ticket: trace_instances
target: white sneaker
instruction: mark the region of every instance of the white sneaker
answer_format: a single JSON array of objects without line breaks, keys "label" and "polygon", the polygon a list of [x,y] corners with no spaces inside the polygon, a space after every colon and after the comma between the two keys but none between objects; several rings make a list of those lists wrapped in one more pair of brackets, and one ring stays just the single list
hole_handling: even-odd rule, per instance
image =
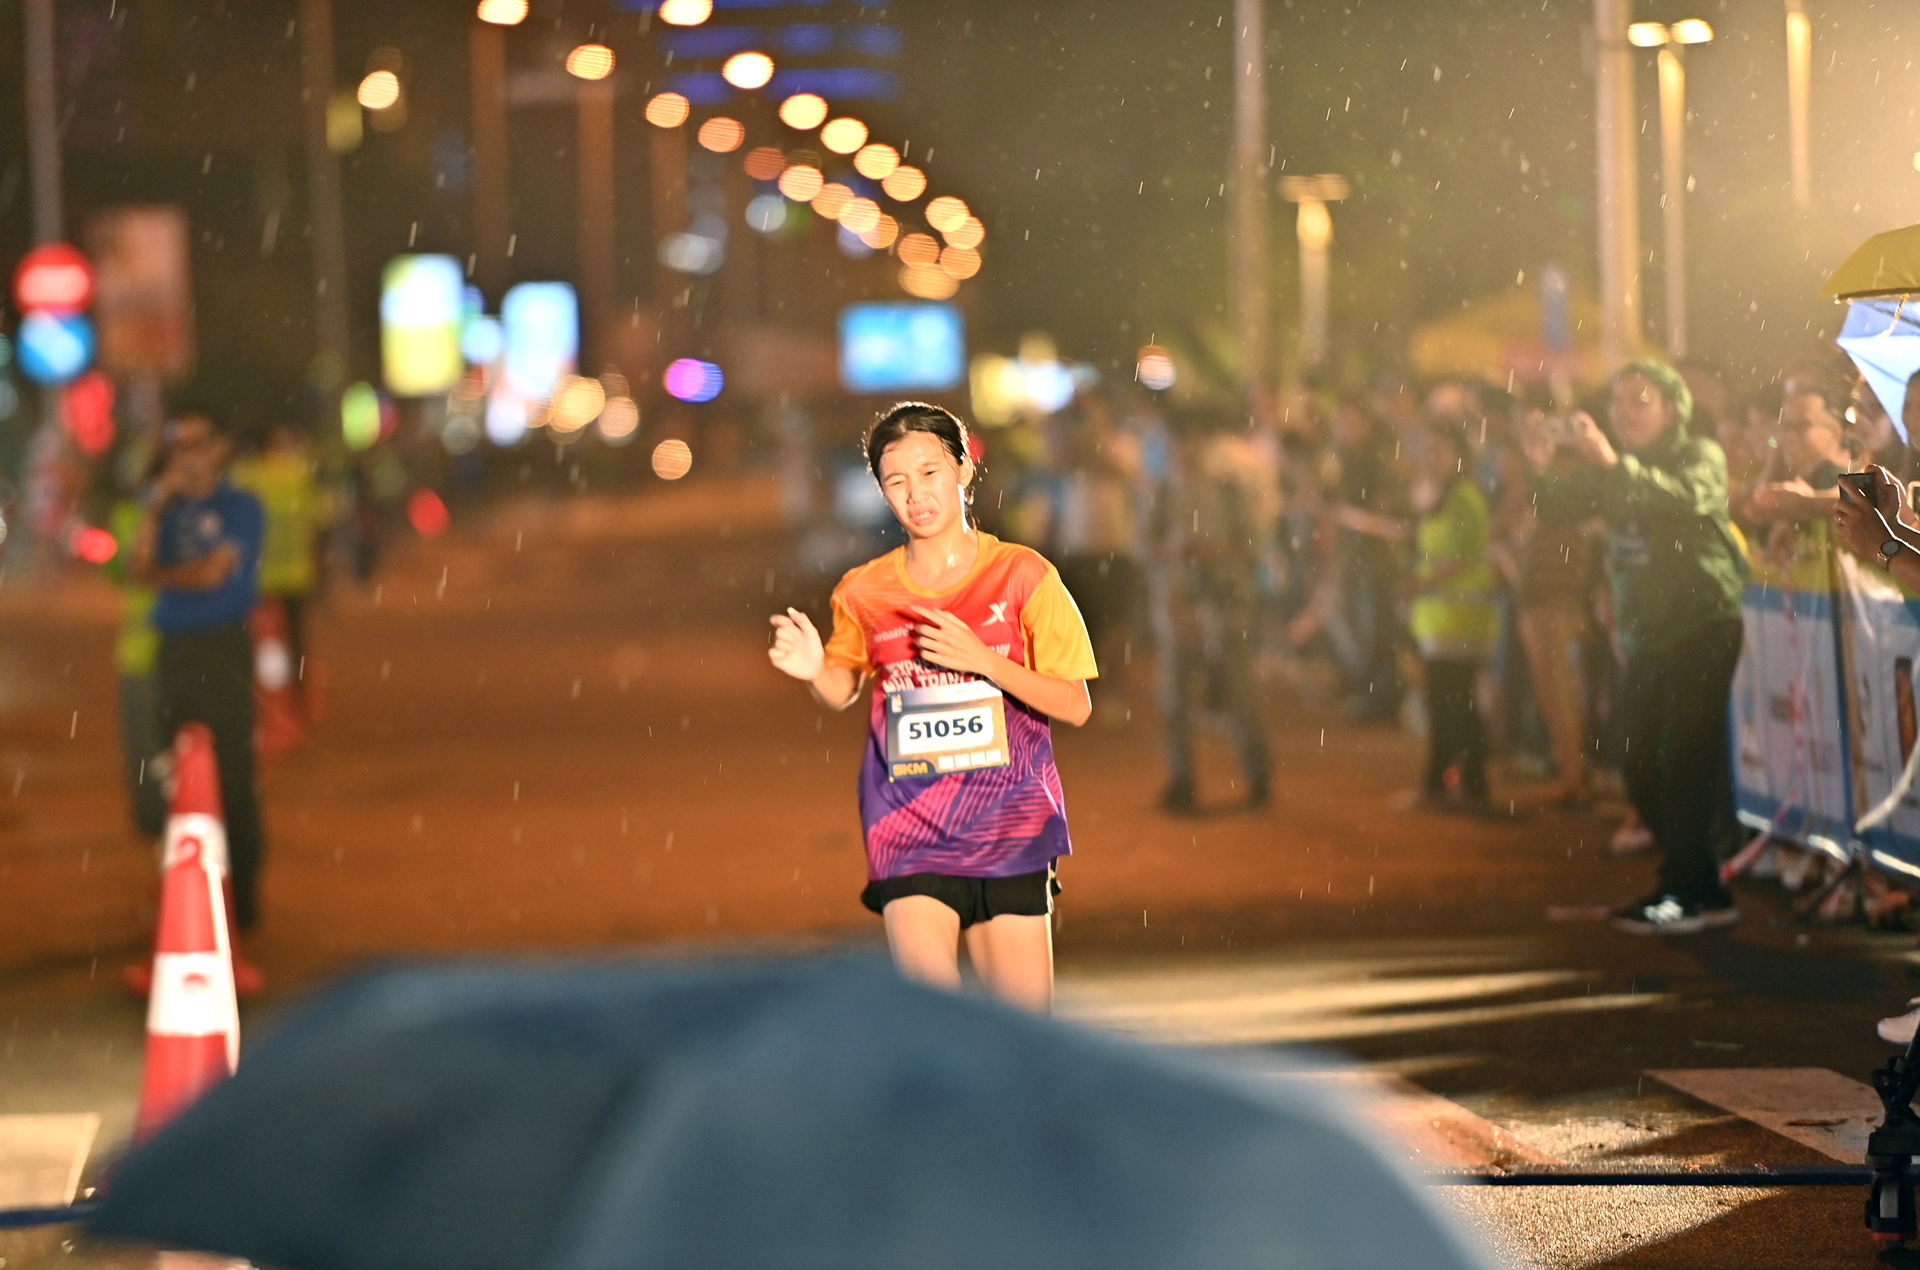
[{"label": "white sneaker", "polygon": [[[1880,1038],[1888,1043],[1904,1047],[1911,1044],[1920,1025],[1920,1008],[1904,1014],[1879,1020],[1876,1030]],[[1909,1004],[1920,1005],[1920,998],[1916,998]]]}]

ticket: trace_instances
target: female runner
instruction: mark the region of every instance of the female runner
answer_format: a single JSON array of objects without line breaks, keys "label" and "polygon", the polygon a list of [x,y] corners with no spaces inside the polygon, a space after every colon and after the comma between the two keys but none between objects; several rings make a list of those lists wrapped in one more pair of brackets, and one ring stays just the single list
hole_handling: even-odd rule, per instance
[{"label": "female runner", "polygon": [[1000,999],[1043,1013],[1051,1009],[1054,860],[1071,850],[1048,719],[1083,725],[1092,711],[1086,682],[1098,673],[1086,628],[1056,569],[1038,553],[978,531],[967,524],[968,490],[975,476],[964,425],[948,410],[905,402],[880,417],[865,439],[869,465],[909,543],[847,573],[832,594],[833,631],[825,646],[807,615],[791,608],[775,617],[771,662],[836,711],[854,703],[870,676],[877,679],[859,792],[870,879],[861,901],[882,915],[892,956],[903,974],[938,987],[959,987],[958,938],[964,931],[970,960],[986,988]]}]

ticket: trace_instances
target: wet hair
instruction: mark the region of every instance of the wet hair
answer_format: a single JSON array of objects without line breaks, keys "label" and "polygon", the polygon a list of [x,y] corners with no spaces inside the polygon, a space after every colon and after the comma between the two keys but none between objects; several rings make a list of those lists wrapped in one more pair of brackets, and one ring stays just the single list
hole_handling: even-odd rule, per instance
[{"label": "wet hair", "polygon": [[953,413],[941,407],[921,402],[902,402],[893,406],[875,421],[866,434],[864,445],[870,470],[877,482],[880,478],[880,462],[887,448],[912,433],[926,433],[936,438],[959,467],[968,463],[968,431],[965,424]]},{"label": "wet hair", "polygon": [[1629,376],[1639,376],[1653,385],[1674,412],[1676,430],[1684,435],[1691,420],[1693,405],[1692,393],[1679,372],[1664,362],[1643,359],[1632,362],[1622,367],[1612,378],[1615,383]]}]

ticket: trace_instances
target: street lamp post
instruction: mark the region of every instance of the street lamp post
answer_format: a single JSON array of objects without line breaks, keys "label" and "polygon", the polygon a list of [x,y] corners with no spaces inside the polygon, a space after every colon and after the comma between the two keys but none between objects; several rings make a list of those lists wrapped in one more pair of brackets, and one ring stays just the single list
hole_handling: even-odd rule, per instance
[{"label": "street lamp post", "polygon": [[1329,351],[1328,320],[1329,294],[1329,249],[1332,238],[1332,223],[1326,204],[1346,198],[1350,187],[1343,177],[1331,174],[1282,177],[1279,190],[1283,198],[1298,205],[1296,226],[1300,255],[1301,319],[1301,356],[1304,367],[1317,367],[1326,361]]},{"label": "street lamp post", "polygon": [[1624,37],[1630,11],[1628,0],[1594,0],[1596,55],[1596,131],[1599,252],[1603,365],[1609,373],[1637,352],[1641,337],[1641,294],[1635,146],[1637,135],[1630,49]]},{"label": "street lamp post", "polygon": [[1801,0],[1786,0],[1786,26],[1788,65],[1790,168],[1792,194],[1796,210],[1804,214],[1811,206],[1809,98],[1810,93],[1811,25]]},{"label": "street lamp post", "polygon": [[1669,25],[1653,22],[1639,22],[1629,25],[1629,42],[1637,47],[1658,49],[1662,155],[1662,207],[1664,264],[1666,269],[1665,304],[1667,347],[1673,357],[1685,357],[1688,348],[1685,261],[1684,205],[1686,187],[1684,140],[1685,122],[1685,70],[1683,56],[1684,46],[1708,42],[1714,37],[1710,25],[1701,19],[1688,19]]}]

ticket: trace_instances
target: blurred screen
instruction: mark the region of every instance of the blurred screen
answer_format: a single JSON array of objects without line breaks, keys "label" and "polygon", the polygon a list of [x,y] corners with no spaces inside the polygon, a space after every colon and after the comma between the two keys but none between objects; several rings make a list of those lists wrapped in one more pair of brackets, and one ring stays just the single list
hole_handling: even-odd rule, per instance
[{"label": "blurred screen", "polygon": [[525,398],[538,401],[549,398],[562,375],[573,373],[578,353],[578,310],[574,287],[564,282],[521,283],[508,291],[501,306],[505,345],[504,370],[509,389]]},{"label": "blurred screen", "polygon": [[840,316],[840,370],[843,386],[855,393],[873,393],[912,389],[947,390],[958,386],[965,374],[964,331],[961,315],[953,305],[940,303],[876,303],[849,305]]},{"label": "blurred screen", "polygon": [[388,390],[399,396],[422,396],[448,391],[459,378],[464,368],[461,343],[465,317],[464,277],[460,262],[451,255],[410,255],[393,258],[383,272],[380,310],[383,371]]}]

